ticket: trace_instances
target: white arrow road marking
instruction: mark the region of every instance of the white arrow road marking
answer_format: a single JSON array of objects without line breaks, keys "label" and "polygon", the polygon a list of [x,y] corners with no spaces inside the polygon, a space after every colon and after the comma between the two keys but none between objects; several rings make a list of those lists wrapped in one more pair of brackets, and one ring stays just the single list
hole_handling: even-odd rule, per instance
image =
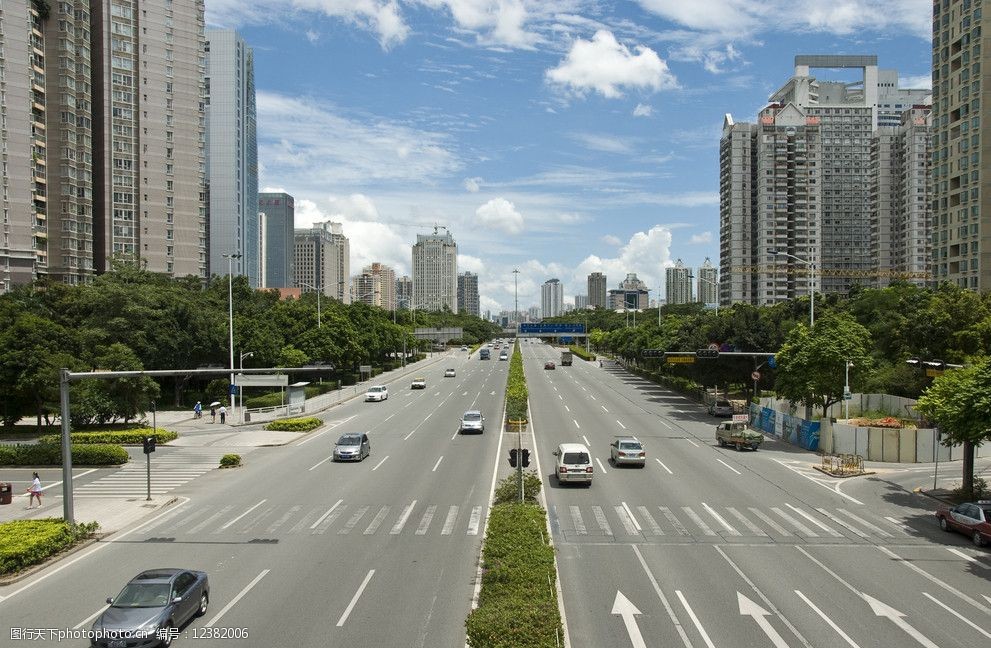
[{"label": "white arrow road marking", "polygon": [[359,587],[351,601],[337,623],[337,627],[342,627],[350,614],[371,578],[375,572],[375,569],[369,571],[365,578]]},{"label": "white arrow road marking", "polygon": [[891,607],[868,595],[864,594],[862,596],[867,602],[876,616],[889,618],[892,622],[921,645],[927,648],[938,648],[938,646],[909,624],[904,619],[905,615]]},{"label": "white arrow road marking", "polygon": [[738,591],[738,597],[739,611],[741,616],[751,616],[761,629],[768,637],[776,648],[788,648],[787,644],[766,618],[772,613],[765,610]]},{"label": "white arrow road marking", "polygon": [[991,634],[968,619],[965,616],[954,610],[928,593],[923,592],[924,595],[932,601],[946,610],[955,616],[963,622],[978,632],[990,639],[991,639]]},{"label": "white arrow road marking", "polygon": [[860,648],[860,646],[856,643],[841,629],[819,608],[800,591],[798,590],[794,590],[795,594],[799,597],[809,606],[828,624],[853,648]]},{"label": "white arrow road marking", "polygon": [[630,638],[631,643],[634,648],[646,648],[646,644],[635,619],[635,615],[640,615],[643,613],[617,589],[616,595],[612,609],[612,614],[621,616]]}]

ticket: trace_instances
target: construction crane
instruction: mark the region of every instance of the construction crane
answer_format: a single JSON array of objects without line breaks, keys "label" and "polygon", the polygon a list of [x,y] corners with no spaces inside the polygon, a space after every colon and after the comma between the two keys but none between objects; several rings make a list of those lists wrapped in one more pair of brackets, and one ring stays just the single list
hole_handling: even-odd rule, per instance
[{"label": "construction crane", "polygon": [[421,229],[433,229],[433,234],[438,234],[438,229],[444,229],[449,234],[451,233],[449,228],[445,225],[441,225],[436,223],[432,225],[429,225],[421,223],[412,223],[392,221],[388,224],[407,227]]}]

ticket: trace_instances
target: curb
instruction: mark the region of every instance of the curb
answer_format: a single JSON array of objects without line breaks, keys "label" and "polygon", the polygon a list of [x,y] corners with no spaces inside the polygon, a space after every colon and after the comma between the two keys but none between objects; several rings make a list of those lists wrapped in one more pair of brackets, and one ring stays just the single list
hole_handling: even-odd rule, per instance
[{"label": "curb", "polygon": [[921,487],[917,487],[912,490],[912,492],[942,503],[952,505],[955,503],[950,500],[934,495],[930,492],[925,491]]}]

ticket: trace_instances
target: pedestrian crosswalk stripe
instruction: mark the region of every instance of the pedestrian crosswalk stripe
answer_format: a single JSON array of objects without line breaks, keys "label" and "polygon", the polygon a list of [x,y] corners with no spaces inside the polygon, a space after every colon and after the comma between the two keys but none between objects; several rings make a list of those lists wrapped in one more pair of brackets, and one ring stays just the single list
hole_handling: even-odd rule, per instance
[{"label": "pedestrian crosswalk stripe", "polygon": [[343,514],[348,505],[338,506],[341,502],[340,500],[334,507],[329,515],[324,519],[320,520],[311,527],[311,532],[315,534],[324,534],[329,527]]},{"label": "pedestrian crosswalk stripe", "polygon": [[905,524],[904,521],[898,519],[890,516],[885,516],[885,519],[891,523],[899,529],[903,533],[907,535],[911,535],[912,529]]},{"label": "pedestrian crosswalk stripe", "polygon": [[778,507],[772,507],[771,510],[787,521],[804,535],[810,537],[818,537],[820,535],[788,514]]},{"label": "pedestrian crosswalk stripe", "polygon": [[600,529],[606,536],[612,536],[613,533],[606,517],[601,507],[597,506],[592,506],[593,514]]},{"label": "pedestrian crosswalk stripe", "polygon": [[383,506],[376,515],[363,533],[365,535],[369,535],[374,534],[385,518],[390,510],[390,506]]},{"label": "pedestrian crosswalk stripe", "polygon": [[664,535],[663,530],[653,517],[646,506],[638,506],[638,510],[643,518],[644,518],[653,535]]},{"label": "pedestrian crosswalk stripe", "polygon": [[736,509],[732,507],[726,507],[728,512],[742,522],[753,535],[767,537],[767,534],[745,516]]},{"label": "pedestrian crosswalk stripe", "polygon": [[620,519],[627,532],[628,535],[639,535],[639,532],[629,515],[627,513],[623,506],[619,505],[614,507],[617,515]]},{"label": "pedestrian crosswalk stripe", "polygon": [[270,534],[275,533],[278,529],[301,509],[301,506],[295,505],[273,524],[266,529],[266,532]]},{"label": "pedestrian crosswalk stripe", "polygon": [[868,529],[873,531],[874,533],[883,537],[895,537],[885,530],[863,519],[844,509],[836,509],[841,513],[847,516]]},{"label": "pedestrian crosswalk stripe", "polygon": [[832,514],[823,508],[817,506],[816,510],[836,523],[863,538],[867,538],[868,535],[856,527]]},{"label": "pedestrian crosswalk stripe", "polygon": [[391,534],[396,535],[400,533],[404,527],[416,504],[416,500],[413,500],[406,508],[401,515],[390,531]]},{"label": "pedestrian crosswalk stripe", "polygon": [[706,536],[716,536],[715,532],[706,524],[702,518],[695,513],[690,507],[682,507],[682,509],[689,517],[702,531]]},{"label": "pedestrian crosswalk stripe", "polygon": [[446,519],[441,532],[442,535],[451,535],[455,525],[459,508],[458,506],[452,505],[449,509]]},{"label": "pedestrian crosswalk stripe", "polygon": [[587,535],[587,530],[580,511],[580,507],[572,505],[570,508],[570,512],[574,528],[579,535]]},{"label": "pedestrian crosswalk stripe", "polygon": [[421,519],[420,523],[415,533],[417,535],[424,535],[426,534],[431,523],[437,508],[436,504],[429,506]]},{"label": "pedestrian crosswalk stripe", "polygon": [[257,516],[251,519],[240,531],[241,534],[246,534],[252,531],[276,509],[274,505],[265,509]]},{"label": "pedestrian crosswalk stripe", "polygon": [[358,523],[368,510],[370,506],[363,506],[356,511],[342,529],[338,531],[338,534],[344,535],[349,534]]},{"label": "pedestrian crosswalk stripe", "polygon": [[805,518],[809,521],[814,524],[833,537],[840,537],[843,535],[830,527],[817,520],[802,509],[789,503],[785,504],[794,511]]},{"label": "pedestrian crosswalk stripe", "polygon": [[186,532],[188,534],[193,534],[197,533],[205,528],[222,516],[224,516],[234,507],[229,505],[224,507],[220,510],[193,527],[189,528]]},{"label": "pedestrian crosswalk stripe", "polygon": [[702,505],[716,521],[722,525],[731,536],[741,536],[741,533],[732,526],[710,506],[706,503],[702,503]]},{"label": "pedestrian crosswalk stripe", "polygon": [[788,537],[792,537],[794,534],[780,525],[769,516],[758,509],[752,507],[748,507],[751,512],[767,524],[780,535]]},{"label": "pedestrian crosswalk stripe", "polygon": [[477,535],[479,530],[482,508],[481,506],[474,506],[471,512],[467,531],[465,535]]},{"label": "pedestrian crosswalk stripe", "polygon": [[318,515],[319,509],[313,509],[306,513],[303,518],[290,528],[290,533],[296,533],[309,526],[312,519]]},{"label": "pedestrian crosswalk stripe", "polygon": [[659,509],[672,526],[677,530],[680,535],[686,536],[690,535],[688,531],[668,507],[660,506]]}]

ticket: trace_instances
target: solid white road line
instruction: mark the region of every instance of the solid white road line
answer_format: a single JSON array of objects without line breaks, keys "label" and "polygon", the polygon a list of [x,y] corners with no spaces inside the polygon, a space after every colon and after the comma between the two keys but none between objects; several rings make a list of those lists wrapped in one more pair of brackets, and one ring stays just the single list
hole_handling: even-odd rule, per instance
[{"label": "solid white road line", "polygon": [[875,525],[845,509],[836,509],[841,513],[849,517],[865,527],[871,530],[876,534],[881,536],[890,538],[894,536],[878,526]]},{"label": "solid white road line", "polygon": [[379,463],[375,465],[372,469],[373,471],[380,467],[389,457],[388,455],[383,458],[383,459],[379,461]]},{"label": "solid white road line", "polygon": [[261,572],[244,588],[214,617],[204,626],[208,628],[212,627],[243,597],[264,577],[269,573],[270,569],[266,569]]},{"label": "solid white road line", "polygon": [[869,538],[868,534],[848,523],[844,520],[832,514],[824,508],[820,507],[816,507],[816,510],[836,523],[854,533],[862,538]]},{"label": "solid white road line", "polygon": [[626,427],[621,421],[617,420],[616,421],[616,422],[621,428],[625,430],[626,428]]},{"label": "solid white road line", "polygon": [[734,468],[724,461],[720,459],[717,459],[718,462],[722,463],[725,467],[729,469],[738,475],[741,475],[742,473]]},{"label": "solid white road line", "polygon": [[337,627],[342,627],[355,606],[368,583],[376,571],[372,568],[368,573],[362,582],[351,601],[340,618],[337,623]]},{"label": "solid white road line", "polygon": [[604,466],[601,461],[597,458],[596,457],[596,461],[600,467],[602,473],[606,475],[607,472]]},{"label": "solid white road line", "polygon": [[336,508],[343,502],[343,499],[340,499],[329,509],[317,520],[309,527],[311,530],[314,529],[330,515],[331,515]]},{"label": "solid white road line", "polygon": [[708,647],[709,648],[715,648],[705,629],[701,624],[698,618],[688,603],[687,600],[680,590],[676,590],[676,594],[696,628]]},{"label": "solid white road line", "polygon": [[432,473],[436,471],[444,456],[440,456],[432,469]]},{"label": "solid white road line", "polygon": [[655,460],[664,470],[673,475],[673,472],[662,462],[659,459],[655,458]]},{"label": "solid white road line", "polygon": [[923,595],[955,616],[969,626],[991,640],[991,634],[968,619],[965,616],[954,610],[933,596],[926,592],[923,592]]},{"label": "solid white road line", "polygon": [[818,537],[820,535],[778,507],[771,507],[771,510],[777,514],[798,530],[803,534],[809,537]]},{"label": "solid white road line", "polygon": [[263,504],[268,500],[263,499],[256,504],[240,515],[233,519],[228,522],[221,527],[222,530],[228,528],[246,516],[254,510]]},{"label": "solid white road line", "polygon": [[799,546],[795,547],[807,558],[812,562],[817,565],[825,571],[841,584],[851,591],[859,597],[862,597],[862,593],[842,578],[839,575],[813,556],[803,548]]},{"label": "solid white road line", "polygon": [[[631,546],[639,561],[644,571],[647,575],[671,622],[675,627],[683,643],[686,648],[692,648],[692,644],[688,637],[686,632],[681,624],[667,598],[661,589],[656,579],[646,563],[637,545],[633,543]],[[700,627],[700,632],[703,637],[708,637]],[[714,648],[710,642],[709,644],[710,648]]]},{"label": "solid white road line", "polygon": [[767,533],[761,529],[736,509],[732,507],[726,507],[731,514],[743,523],[752,534],[757,536],[768,537]]},{"label": "solid white road line", "polygon": [[705,536],[715,536],[716,534],[701,517],[696,514],[690,507],[684,507],[683,505],[682,509],[685,513],[702,531]]},{"label": "solid white road line", "polygon": [[621,507],[625,510],[637,531],[642,533],[642,528],[638,521],[625,501],[621,501]]},{"label": "solid white road line", "polygon": [[77,630],[84,626],[90,624],[97,616],[101,614],[109,608],[109,604],[106,604],[99,608],[96,612],[80,622],[71,629]]},{"label": "solid white road line", "polygon": [[799,597],[829,625],[853,648],[860,648],[860,646],[856,643],[841,629],[819,608],[800,591],[798,590],[794,590],[795,594]]},{"label": "solid white road line", "polygon": [[558,398],[561,400],[563,400],[563,396],[559,394],[558,393]]},{"label": "solid white road line", "polygon": [[969,562],[974,563],[978,563],[978,561],[973,557],[961,551],[951,547],[945,547],[947,551],[956,555],[964,559]]},{"label": "solid white road line", "polygon": [[685,436],[685,440],[689,442],[692,445],[697,448],[699,445],[690,439],[689,439],[686,437]]}]

